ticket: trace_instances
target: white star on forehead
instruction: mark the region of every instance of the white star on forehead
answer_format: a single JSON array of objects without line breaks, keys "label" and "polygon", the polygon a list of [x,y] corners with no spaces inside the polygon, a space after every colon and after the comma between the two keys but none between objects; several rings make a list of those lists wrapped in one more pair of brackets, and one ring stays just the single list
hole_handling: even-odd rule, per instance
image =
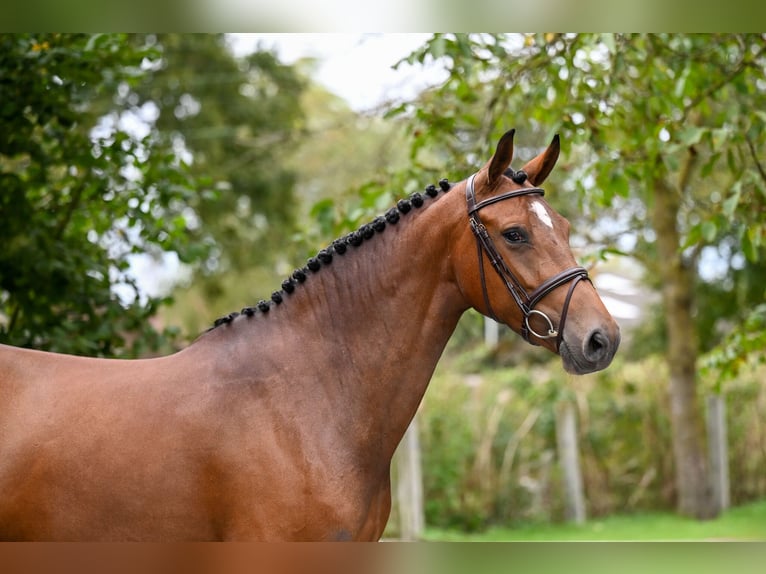
[{"label": "white star on forehead", "polygon": [[553,225],[552,220],[545,206],[541,202],[537,201],[533,201],[530,205],[530,210],[534,212],[544,225],[552,229]]}]

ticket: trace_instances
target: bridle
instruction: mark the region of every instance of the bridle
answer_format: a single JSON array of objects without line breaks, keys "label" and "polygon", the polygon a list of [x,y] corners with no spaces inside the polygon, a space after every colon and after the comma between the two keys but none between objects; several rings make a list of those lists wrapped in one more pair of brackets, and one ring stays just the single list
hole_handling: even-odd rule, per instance
[{"label": "bridle", "polygon": [[[511,191],[476,203],[474,181],[477,174],[473,174],[466,182],[466,199],[471,228],[476,238],[481,282],[484,300],[489,316],[498,320],[491,306],[484,273],[484,258],[485,254],[525,317],[519,330],[523,338],[531,344],[538,344],[530,340],[530,335],[542,340],[555,338],[557,351],[561,343],[569,305],[575,288],[582,279],[590,280],[586,268],[578,266],[568,269],[548,279],[530,293],[527,292],[505,262],[495,246],[479,215],[481,209],[498,202],[517,197],[534,194],[542,196],[544,192],[543,188],[533,187]],[[554,328],[552,321],[544,312],[535,309],[536,305],[553,290],[571,281],[560,317],[558,329]],[[529,325],[530,317],[535,315],[540,317],[547,323],[548,329],[547,334],[538,333]]]}]

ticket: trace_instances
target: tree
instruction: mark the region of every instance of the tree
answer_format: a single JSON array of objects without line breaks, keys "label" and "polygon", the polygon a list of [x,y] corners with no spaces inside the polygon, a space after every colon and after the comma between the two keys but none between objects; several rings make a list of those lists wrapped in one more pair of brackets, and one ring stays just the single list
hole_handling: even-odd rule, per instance
[{"label": "tree", "polygon": [[[269,258],[270,248],[281,244],[294,232],[296,171],[287,166],[286,158],[301,139],[304,128],[304,116],[301,101],[306,82],[293,67],[280,63],[275,54],[267,51],[256,51],[242,58],[235,57],[229,48],[224,34],[163,34],[146,38],[155,45],[161,56],[154,71],[136,89],[138,96],[156,103],[158,110],[156,124],[159,131],[190,155],[192,174],[210,181],[216,193],[195,195],[190,203],[200,218],[200,225],[217,240],[214,255],[194,278],[202,283],[209,296],[221,291],[220,280],[222,273],[261,264]],[[253,251],[259,252],[254,262]]]},{"label": "tree", "polygon": [[[700,345],[695,319],[695,296],[700,279],[700,255],[706,247],[727,243],[743,264],[756,268],[763,260],[766,230],[763,212],[766,201],[766,177],[760,158],[766,145],[766,86],[766,38],[762,35],[446,35],[438,34],[407,59],[412,63],[434,57],[443,61],[451,75],[444,85],[398,111],[413,115],[412,153],[416,154],[448,135],[454,144],[452,161],[462,164],[467,157],[482,156],[490,134],[514,125],[521,133],[558,132],[570,146],[570,163],[557,171],[569,175],[561,187],[571,189],[582,210],[595,203],[602,210],[597,219],[611,218],[610,227],[635,239],[630,251],[661,287],[667,345],[665,352],[670,371],[669,392],[671,399],[678,511],[701,519],[715,513],[710,497],[702,419],[697,397],[697,361]],[[726,319],[757,326],[763,322],[739,316],[719,317],[719,328]],[[552,202],[564,201],[563,211],[571,217],[572,202],[552,194]],[[609,234],[596,224],[590,226],[609,247]],[[762,299],[763,289],[752,294]]]},{"label": "tree", "polygon": [[129,256],[138,253],[176,253],[181,260],[192,263],[206,256],[205,244],[193,228],[194,212],[187,209],[195,184],[183,162],[169,145],[150,130],[128,130],[128,118],[141,118],[150,127],[145,101],[122,99],[118,95],[129,92],[148,72],[147,63],[157,59],[158,53],[149,46],[131,44],[124,35],[8,34],[0,36],[0,267],[0,342],[64,352],[108,356],[136,356],[166,343],[171,333],[154,328],[148,320],[165,300],[145,295],[129,271]]},{"label": "tree", "polygon": [[[188,160],[191,174],[206,185],[187,199],[187,206],[195,215],[195,224],[209,246],[208,257],[185,269],[182,279],[173,286],[173,304],[163,308],[159,320],[179,325],[185,334],[195,336],[210,323],[215,314],[232,311],[231,305],[243,305],[268,295],[260,285],[275,283],[275,268],[295,231],[299,202],[295,194],[298,171],[289,161],[305,133],[302,95],[307,82],[296,68],[280,63],[273,53],[261,50],[240,58],[232,54],[224,34],[162,34],[158,35],[132,35],[126,38],[136,46],[147,44],[157,53],[142,80],[119,93],[120,100],[151,102],[156,136]],[[112,103],[107,99],[104,109]]]},{"label": "tree", "polygon": [[[257,52],[239,59],[232,56],[222,35],[191,36],[159,35],[155,41],[162,46],[163,66],[144,90],[163,101],[158,124],[183,142],[194,158],[193,171],[210,178],[218,189],[214,199],[201,202],[197,208],[206,230],[215,238],[221,253],[201,273],[197,273],[191,286],[174,290],[175,304],[163,311],[163,316],[193,335],[210,324],[211,317],[268,297],[297,262],[315,253],[319,245],[359,226],[367,208],[387,209],[398,190],[389,199],[375,193],[379,185],[390,183],[385,174],[401,169],[407,158],[402,122],[388,121],[374,114],[361,115],[350,109],[345,101],[310,79],[315,62],[308,58],[289,66],[279,63],[271,52]],[[198,102],[191,115],[175,114],[183,102]],[[360,204],[339,215],[333,207],[351,205],[362,189]]]}]

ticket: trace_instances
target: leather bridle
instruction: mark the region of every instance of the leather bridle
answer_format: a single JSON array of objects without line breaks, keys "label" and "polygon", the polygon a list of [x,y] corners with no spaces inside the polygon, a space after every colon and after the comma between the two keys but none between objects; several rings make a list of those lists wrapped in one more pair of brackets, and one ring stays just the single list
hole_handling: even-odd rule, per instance
[{"label": "leather bridle", "polygon": [[[528,343],[537,344],[530,339],[530,335],[542,340],[555,338],[557,351],[561,343],[569,305],[575,288],[582,279],[590,281],[587,270],[583,267],[572,267],[548,279],[529,294],[507,265],[495,246],[479,215],[481,209],[498,202],[517,197],[534,194],[542,196],[545,190],[535,187],[516,190],[495,196],[476,203],[474,181],[477,174],[473,174],[466,182],[466,199],[471,228],[476,238],[481,282],[484,300],[489,316],[498,321],[490,303],[484,272],[484,254],[488,258],[492,266],[498,274],[524,316],[519,332]],[[544,312],[534,309],[536,305],[553,290],[571,281],[561,314],[558,329],[554,328],[553,322]],[[530,317],[536,315],[540,317],[547,323],[547,334],[538,333],[529,325]]]}]

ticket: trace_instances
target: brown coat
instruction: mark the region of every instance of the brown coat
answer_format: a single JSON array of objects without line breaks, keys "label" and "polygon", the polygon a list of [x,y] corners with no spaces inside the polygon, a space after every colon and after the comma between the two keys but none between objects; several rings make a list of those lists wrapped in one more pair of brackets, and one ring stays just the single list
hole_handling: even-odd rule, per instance
[{"label": "brown coat", "polygon": [[[435,199],[425,198],[422,207],[400,210],[383,231],[314,270],[276,305],[222,323],[179,353],[161,358],[129,361],[85,358],[0,346],[0,540],[377,540],[383,532],[390,509],[390,460],[421,400],[437,362],[462,313],[471,306],[485,312],[475,241],[468,223],[463,182]],[[482,218],[506,263],[530,290],[575,262],[568,245],[568,223],[539,198],[523,196],[484,208]],[[561,355],[566,369],[577,373],[606,368],[617,348],[620,331],[589,282],[583,282],[574,291],[560,349],[550,339],[538,342]],[[478,199],[543,181],[555,162],[557,143],[525,166],[530,181],[518,184],[502,174],[513,156],[507,133],[493,158],[475,177]],[[491,268],[484,277],[495,314],[516,331],[523,315]],[[537,307],[557,321],[567,290],[562,286],[545,297]],[[505,244],[502,234],[511,224],[528,234],[529,243],[522,247]]]}]

